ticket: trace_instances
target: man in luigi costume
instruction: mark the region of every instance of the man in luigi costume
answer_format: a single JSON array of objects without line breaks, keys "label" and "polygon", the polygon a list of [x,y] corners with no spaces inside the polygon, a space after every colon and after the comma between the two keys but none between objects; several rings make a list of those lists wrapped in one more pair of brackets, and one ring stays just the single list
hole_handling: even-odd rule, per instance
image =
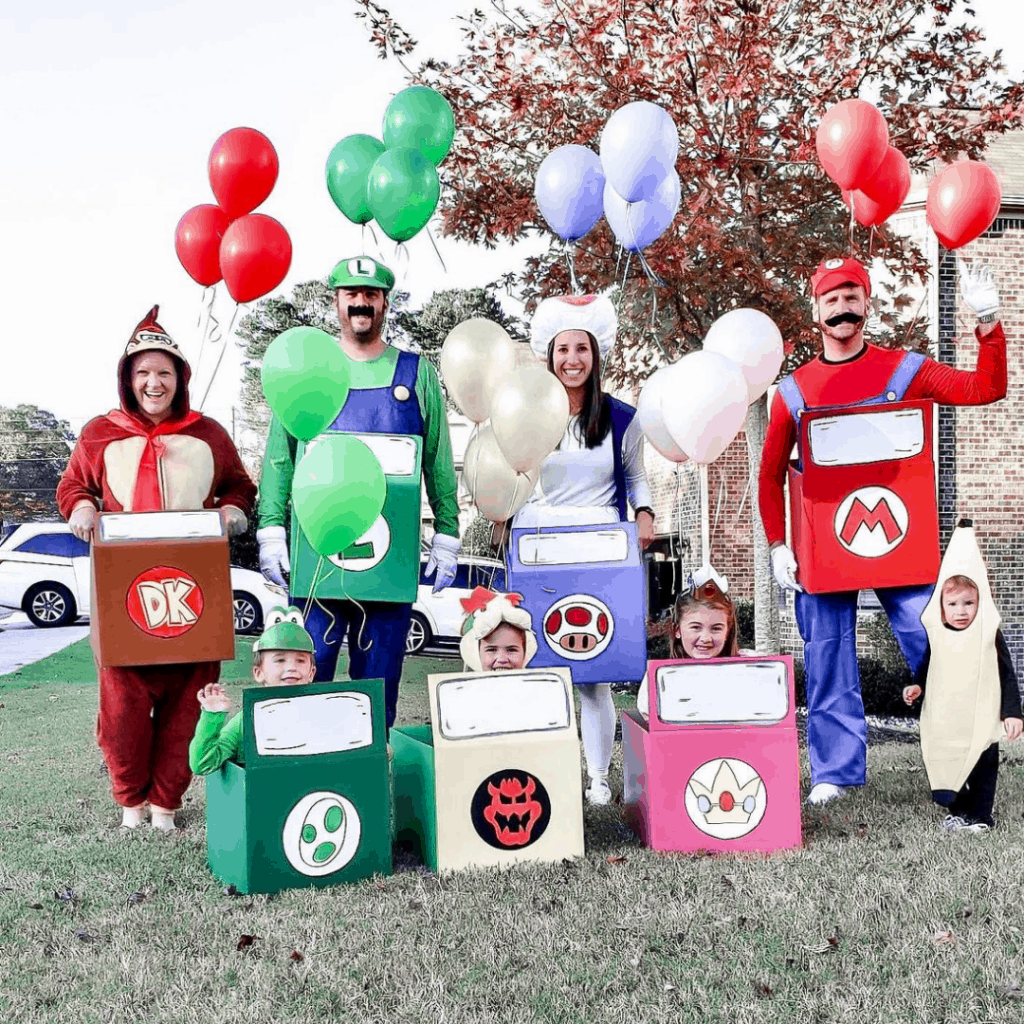
[{"label": "man in luigi costume", "polygon": [[[327,282],[333,288],[340,329],[337,343],[348,360],[349,392],[340,413],[326,431],[359,434],[405,435],[422,439],[422,473],[436,528],[425,573],[435,572],[435,593],[453,582],[459,552],[457,486],[444,398],[434,367],[416,354],[399,350],[385,343],[381,336],[395,275],[379,261],[365,255],[340,261]],[[348,632],[349,674],[352,679],[384,678],[387,724],[393,726],[415,585],[412,579],[409,601],[359,600],[323,596],[318,582],[314,599],[306,608],[306,626],[315,644],[316,681],[330,681],[334,678],[341,641]],[[265,577],[283,586],[291,570],[285,525],[298,444],[275,417],[271,425],[260,482],[259,529],[260,565]],[[410,559],[419,567],[419,516],[398,530],[391,524],[390,546],[407,545]],[[298,603],[309,598],[310,581],[296,578],[289,587],[291,601]],[[293,556],[299,532],[293,516],[292,533]]]}]

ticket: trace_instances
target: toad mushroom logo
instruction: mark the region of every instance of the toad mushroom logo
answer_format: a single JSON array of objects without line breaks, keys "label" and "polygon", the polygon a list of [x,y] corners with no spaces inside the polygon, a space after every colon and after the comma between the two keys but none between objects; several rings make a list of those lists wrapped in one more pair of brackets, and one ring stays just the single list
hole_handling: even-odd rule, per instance
[{"label": "toad mushroom logo", "polygon": [[614,620],[608,605],[592,595],[572,594],[556,602],[545,612],[543,635],[552,651],[561,657],[573,661],[585,661],[598,656],[609,646],[614,630]]},{"label": "toad mushroom logo", "polygon": [[498,849],[509,850],[530,846],[541,837],[549,824],[551,811],[550,799],[544,785],[533,774],[517,769],[505,769],[494,773],[479,784],[471,803],[470,814],[475,830],[483,841]]}]

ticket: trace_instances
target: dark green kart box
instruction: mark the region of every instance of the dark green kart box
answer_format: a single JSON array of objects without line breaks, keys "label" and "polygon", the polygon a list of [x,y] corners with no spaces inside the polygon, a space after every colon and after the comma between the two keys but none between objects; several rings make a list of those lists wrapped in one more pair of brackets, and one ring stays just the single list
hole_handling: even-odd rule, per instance
[{"label": "dark green kart box", "polygon": [[244,767],[230,761],[206,779],[208,861],[213,875],[243,893],[271,893],[288,888],[334,885],[392,872],[389,771],[386,747],[383,680],[361,680],[288,686],[248,688],[242,697]]},{"label": "dark green kart box", "polygon": [[[367,445],[381,464],[386,484],[386,497],[382,512],[366,532],[343,551],[323,559],[315,552],[299,526],[297,517],[292,517],[290,594],[294,597],[308,597],[313,590],[314,576],[320,563],[314,591],[319,598],[383,601],[397,603],[411,603],[416,600],[420,573],[420,550],[422,438],[417,435],[351,434]],[[322,438],[332,436],[328,432],[308,444],[298,443],[296,462]]]}]

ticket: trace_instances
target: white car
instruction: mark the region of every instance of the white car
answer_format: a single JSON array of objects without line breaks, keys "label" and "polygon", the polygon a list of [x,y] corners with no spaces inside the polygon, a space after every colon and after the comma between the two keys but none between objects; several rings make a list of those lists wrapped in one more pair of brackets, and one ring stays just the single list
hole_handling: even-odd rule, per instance
[{"label": "white car", "polygon": [[[15,526],[0,543],[0,607],[24,611],[34,625],[45,628],[68,625],[90,614],[90,563],[89,546],[73,535],[66,523],[40,522]],[[257,634],[261,632],[266,615],[273,606],[288,604],[286,590],[269,582],[260,573],[235,566],[230,567],[234,604],[235,632]]]},{"label": "white car", "polygon": [[429,645],[458,642],[465,613],[460,602],[478,586],[503,592],[505,588],[505,569],[502,562],[484,557],[465,556],[459,558],[455,579],[451,585],[436,594],[432,593],[434,577],[425,578],[426,557],[421,562],[421,573],[417,599],[413,606],[411,621],[406,643],[406,654],[417,653]]}]

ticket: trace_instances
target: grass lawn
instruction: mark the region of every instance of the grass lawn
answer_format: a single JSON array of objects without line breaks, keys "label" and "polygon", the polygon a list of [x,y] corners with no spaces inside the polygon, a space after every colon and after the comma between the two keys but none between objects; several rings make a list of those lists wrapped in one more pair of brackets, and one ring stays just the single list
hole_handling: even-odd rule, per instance
[{"label": "grass lawn", "polygon": [[[256,897],[227,896],[205,866],[203,782],[190,788],[175,836],[144,829],[122,836],[93,734],[96,698],[87,644],[47,660],[49,680],[32,679],[43,663],[0,681],[0,1021],[21,1024],[134,1021],[215,1024],[286,1022],[651,1022],[1020,1022],[1024,1014],[1024,922],[1017,886],[1023,859],[1024,760],[1016,747],[1005,750],[996,812],[1000,827],[988,837],[942,833],[914,745],[884,744],[870,750],[870,785],[823,809],[804,811],[804,848],[771,856],[668,856],[645,850],[621,823],[617,807],[585,810],[587,854],[581,862],[433,876],[407,862],[397,875],[348,886]],[[419,658],[408,661],[398,720],[425,720],[425,673],[458,667],[451,661]],[[622,765],[617,746],[613,785]]]}]

